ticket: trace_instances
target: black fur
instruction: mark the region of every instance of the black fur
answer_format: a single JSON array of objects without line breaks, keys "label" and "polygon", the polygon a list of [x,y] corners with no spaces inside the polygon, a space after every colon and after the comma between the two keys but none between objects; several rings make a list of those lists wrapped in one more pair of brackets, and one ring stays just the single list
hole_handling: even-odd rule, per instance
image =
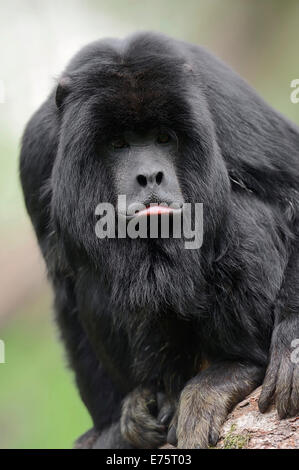
[{"label": "black fur", "polygon": [[[138,386],[164,392],[174,403],[187,382],[199,373],[202,361],[238,364],[251,370],[252,387],[260,384],[269,360],[269,351],[273,329],[279,327],[290,342],[299,336],[298,246],[299,129],[265,103],[239,76],[202,48],[156,34],[142,33],[124,40],[102,40],[87,46],[75,56],[63,74],[58,87],[30,120],[23,137],[20,170],[25,199],[54,288],[57,318],[83,400],[90,412],[98,432],[119,424],[122,400]],[[99,202],[116,202],[113,165],[103,150],[107,141],[117,133],[150,129],[158,126],[173,129],[179,140],[176,171],[185,201],[204,203],[204,241],[201,250],[185,250],[181,239],[99,240],[95,235],[95,208]],[[276,395],[283,387],[285,415],[299,413],[298,372],[290,374],[291,364],[276,386]],[[275,392],[274,371],[267,372],[272,382],[263,404],[265,409]],[[282,336],[276,334],[271,349],[273,355]],[[277,350],[289,355],[290,343]],[[180,445],[190,444],[190,438],[183,438]],[[235,381],[244,375],[234,373]],[[110,446],[120,447],[119,441]]]}]

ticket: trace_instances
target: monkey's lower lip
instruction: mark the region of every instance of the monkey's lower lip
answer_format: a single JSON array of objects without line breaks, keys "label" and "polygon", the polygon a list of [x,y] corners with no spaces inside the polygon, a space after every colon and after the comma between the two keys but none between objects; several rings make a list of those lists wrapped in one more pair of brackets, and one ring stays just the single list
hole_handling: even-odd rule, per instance
[{"label": "monkey's lower lip", "polygon": [[149,216],[154,215],[158,215],[169,214],[180,213],[182,209],[175,209],[168,207],[155,205],[157,206],[151,206],[144,209],[140,211],[135,214],[135,217]]},{"label": "monkey's lower lip", "polygon": [[126,213],[122,212],[118,212],[119,216],[124,217],[128,220],[135,218],[145,217],[156,216],[170,215],[181,214],[182,210],[182,207],[173,208],[173,207],[166,206],[155,204],[149,206],[139,210],[134,211],[133,208]]}]

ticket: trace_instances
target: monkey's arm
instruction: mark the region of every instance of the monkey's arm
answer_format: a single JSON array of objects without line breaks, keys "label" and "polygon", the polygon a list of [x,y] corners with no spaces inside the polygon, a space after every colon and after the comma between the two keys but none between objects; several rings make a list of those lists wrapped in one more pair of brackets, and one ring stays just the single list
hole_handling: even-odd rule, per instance
[{"label": "monkey's arm", "polygon": [[259,385],[261,384],[264,374],[264,368],[249,364],[245,364],[234,362],[224,361],[215,363],[196,376],[188,382],[182,391],[177,412],[170,427],[168,435],[168,442],[181,448],[191,449],[192,448],[204,448],[216,445],[220,435],[221,427],[227,416],[234,406],[241,401]]},{"label": "monkey's arm", "polygon": [[109,375],[96,356],[94,352],[79,318],[74,294],[71,283],[64,278],[56,279],[54,283],[55,289],[55,304],[58,323],[60,327],[61,332],[67,351],[70,364],[75,373],[77,383],[81,397],[92,417],[94,428],[86,433],[77,441],[76,448],[125,449],[132,448],[132,445],[122,436],[120,428],[120,421],[122,401],[126,394],[119,390],[111,379]]},{"label": "monkey's arm", "polygon": [[259,401],[259,407],[261,412],[265,412],[273,401],[275,402],[279,417],[283,418],[295,416],[299,413],[299,354],[297,353],[299,345],[299,243],[297,242],[294,247],[285,273],[284,281],[275,305],[275,325],[272,337],[270,352],[270,359],[263,385],[262,391]]},{"label": "monkey's arm", "polygon": [[58,323],[67,353],[70,364],[75,373],[76,380],[82,399],[91,415],[95,427],[99,432],[112,423],[117,421],[120,416],[121,402],[125,395],[117,387],[113,382],[103,366],[95,355],[86,333],[80,321],[78,313],[72,282],[64,277],[59,277],[54,280],[55,303],[55,309]]},{"label": "monkey's arm", "polygon": [[[134,385],[130,372],[129,356],[125,342],[119,331],[115,338],[111,330],[109,315],[105,316],[100,307],[96,315],[87,309],[80,316],[75,300],[76,296],[70,281],[65,276],[55,280],[56,306],[57,318],[68,353],[71,365],[75,372],[78,386],[82,398],[92,417],[95,427],[79,439],[76,447],[116,449],[127,448],[155,448],[166,442],[166,433],[165,420],[171,411],[166,402],[157,392],[156,387],[138,387],[133,389]],[[108,336],[110,341],[106,338],[106,343],[103,339]],[[119,354],[121,343],[123,348]]]}]

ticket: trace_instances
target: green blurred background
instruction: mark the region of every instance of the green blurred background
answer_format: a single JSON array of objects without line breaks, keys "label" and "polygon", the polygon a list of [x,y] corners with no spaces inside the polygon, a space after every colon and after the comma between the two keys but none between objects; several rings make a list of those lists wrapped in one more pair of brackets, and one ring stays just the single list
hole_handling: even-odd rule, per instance
[{"label": "green blurred background", "polygon": [[290,82],[299,76],[299,0],[293,0],[103,0],[1,0],[0,7],[0,131],[0,237],[0,339],[5,342],[5,364],[0,364],[0,448],[70,448],[76,437],[90,426],[90,420],[74,386],[72,374],[68,369],[52,317],[51,306],[51,294],[46,278],[43,262],[39,254],[30,224],[24,209],[18,178],[18,157],[21,134],[27,119],[47,95],[57,76],[72,55],[85,43],[103,36],[123,36],[136,30],[147,29],[160,31],[173,36],[205,45],[233,67],[255,87],[268,102],[299,124],[299,106],[290,102]]}]

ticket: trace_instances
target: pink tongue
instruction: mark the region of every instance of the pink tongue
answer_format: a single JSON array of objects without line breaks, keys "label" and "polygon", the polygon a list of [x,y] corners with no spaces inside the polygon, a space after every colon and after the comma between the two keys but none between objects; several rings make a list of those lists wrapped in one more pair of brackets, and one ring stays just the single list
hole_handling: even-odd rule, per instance
[{"label": "pink tongue", "polygon": [[162,206],[152,206],[138,212],[136,215],[138,216],[149,215],[155,215],[168,214],[172,212],[172,209],[168,207]]}]

